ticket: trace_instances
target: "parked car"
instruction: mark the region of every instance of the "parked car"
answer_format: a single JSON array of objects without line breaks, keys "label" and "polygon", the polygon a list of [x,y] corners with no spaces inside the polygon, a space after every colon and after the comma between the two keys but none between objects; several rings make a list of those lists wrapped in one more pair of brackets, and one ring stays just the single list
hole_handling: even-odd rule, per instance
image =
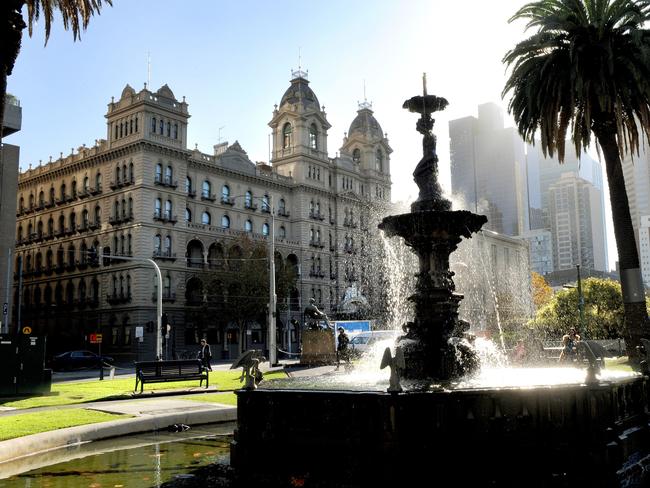
[{"label": "parked car", "polygon": [[351,338],[349,345],[353,355],[362,355],[374,347],[378,342],[385,341],[387,346],[399,335],[399,331],[391,330],[379,330],[375,331],[366,331],[358,333]]},{"label": "parked car", "polygon": [[77,369],[86,368],[98,368],[103,363],[111,364],[115,361],[112,357],[106,356],[100,356],[92,351],[84,350],[78,350],[76,351],[68,351],[53,357],[51,363],[51,368],[56,371]]}]

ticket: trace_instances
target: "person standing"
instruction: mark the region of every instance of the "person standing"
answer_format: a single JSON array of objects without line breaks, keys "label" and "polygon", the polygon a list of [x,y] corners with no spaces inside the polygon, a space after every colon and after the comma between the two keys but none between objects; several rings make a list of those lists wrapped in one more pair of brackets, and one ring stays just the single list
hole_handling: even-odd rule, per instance
[{"label": "person standing", "polygon": [[206,339],[201,339],[200,343],[201,347],[200,351],[198,356],[202,363],[205,369],[212,371],[210,363],[211,357],[211,352],[210,347],[207,343]]},{"label": "person standing", "polygon": [[576,347],[581,338],[574,327],[572,327],[567,334],[564,335],[562,340],[563,346],[559,359],[560,362],[567,361],[573,361],[576,357]]},{"label": "person standing", "polygon": [[338,370],[340,365],[341,360],[343,360],[349,364],[350,360],[348,352],[349,338],[345,332],[344,328],[339,327],[338,331],[339,331],[336,355],[337,357],[337,365],[336,370]]}]

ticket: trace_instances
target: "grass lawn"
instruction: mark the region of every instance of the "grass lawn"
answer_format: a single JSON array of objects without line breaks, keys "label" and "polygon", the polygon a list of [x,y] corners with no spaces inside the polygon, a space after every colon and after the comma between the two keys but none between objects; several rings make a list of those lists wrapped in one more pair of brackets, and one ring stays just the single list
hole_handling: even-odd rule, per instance
[{"label": "grass lawn", "polygon": [[[100,400],[137,398],[141,395],[133,396],[133,390],[135,383],[135,378],[123,379],[118,377],[112,380],[108,379],[101,381],[97,379],[74,382],[56,383],[52,384],[52,391],[51,395],[37,396],[20,399],[0,399],[0,406],[24,409],[28,408],[80,404]],[[213,371],[209,373],[209,384],[216,387],[220,390],[233,390],[242,387],[239,381],[240,371]],[[149,391],[171,390],[178,389],[199,388],[199,383],[196,379],[192,381],[145,384],[143,396]],[[269,379],[286,377],[286,373],[280,371],[276,372],[265,373],[265,378]]]},{"label": "grass lawn", "polygon": [[632,367],[628,361],[628,357],[624,356],[623,357],[611,358],[606,358],[605,363],[605,368],[618,371],[632,372],[634,371]]},{"label": "grass lawn", "polygon": [[126,415],[117,415],[89,410],[81,409],[54,410],[49,412],[37,412],[5,417],[0,417],[0,441],[53,430],[88,424],[108,421],[130,417]]},{"label": "grass lawn", "polygon": [[212,403],[216,403],[236,406],[237,402],[237,398],[235,393],[231,392],[227,392],[223,393],[210,393],[202,394],[190,395],[179,397],[180,398],[193,401]]}]

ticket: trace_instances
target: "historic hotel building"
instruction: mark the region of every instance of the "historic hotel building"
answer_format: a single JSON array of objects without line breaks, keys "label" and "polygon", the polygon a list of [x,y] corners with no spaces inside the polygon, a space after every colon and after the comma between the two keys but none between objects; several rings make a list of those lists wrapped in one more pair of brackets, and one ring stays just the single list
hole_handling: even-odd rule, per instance
[{"label": "historic hotel building", "polygon": [[[225,323],[212,308],[204,282],[207,271],[227,272],[227,257],[238,256],[237,240],[243,235],[267,241],[274,213],[276,259],[293,267],[297,274],[297,285],[278,323],[280,348],[296,350],[299,332],[290,320],[301,321],[301,313],[311,297],[329,314],[338,308],[350,287],[368,293],[362,274],[368,263],[363,251],[371,224],[369,210],[390,202],[390,146],[368,103],[361,104],[336,158],[328,157],[327,134],[330,125],[304,73],[296,71],[269,124],[273,131],[272,164],[251,162],[239,144],[217,144],[212,155],[187,148],[188,103],[177,99],[166,84],[154,93],[145,88],[137,92],[127,84],[119,99],[108,104],[106,139],[21,174],[18,189],[14,304],[20,303],[21,323],[49,336],[50,353],[83,346],[87,333],[102,332],[104,351],[147,358],[154,356],[157,282],[153,268],[141,262],[93,259],[93,252],[155,259],[163,274],[163,306],[173,329],[168,343],[177,353],[196,343],[199,337],[207,337],[216,358],[236,356],[241,340],[236,325]],[[265,348],[265,324],[255,324],[245,340],[246,347]]]}]

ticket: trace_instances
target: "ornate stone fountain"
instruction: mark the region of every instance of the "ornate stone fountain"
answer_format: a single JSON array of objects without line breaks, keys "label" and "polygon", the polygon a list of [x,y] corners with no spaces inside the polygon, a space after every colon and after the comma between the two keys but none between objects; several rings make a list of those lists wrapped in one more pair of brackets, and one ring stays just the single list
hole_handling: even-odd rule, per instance
[{"label": "ornate stone fountain", "polygon": [[[449,257],[463,237],[470,238],[488,219],[465,211],[452,211],[450,202],[443,198],[437,179],[436,143],[431,114],[446,107],[445,99],[426,94],[426,81],[423,95],[406,100],[404,107],[421,115],[416,127],[423,136],[423,157],[413,174],[421,192],[410,213],[385,218],[380,226],[388,235],[401,236],[418,255],[420,264],[415,295],[409,298],[415,303],[415,318],[405,326],[406,332],[397,342],[395,358],[387,351],[381,364],[392,368],[391,380],[369,387],[347,383],[337,384],[324,378],[306,384],[296,380],[262,383],[261,388],[238,391],[238,419],[231,451],[231,462],[241,486],[298,486],[341,487],[418,486],[423,477],[431,486],[451,476],[457,486],[596,487],[618,486],[619,478],[643,465],[650,466],[649,393],[650,383],[647,376],[631,375],[566,384],[534,383],[538,386],[458,386],[457,378],[479,367],[465,323],[458,319],[458,306],[462,297],[454,292],[453,274],[449,269]],[[411,382],[403,390],[399,383],[398,370]],[[516,374],[525,378],[526,370],[522,368]]]},{"label": "ornate stone fountain", "polygon": [[427,94],[425,74],[423,80],[423,95],[414,97],[404,102],[403,108],[421,114],[416,127],[423,136],[423,156],[413,173],[415,181],[419,188],[419,198],[411,206],[412,213],[386,217],[379,226],[388,236],[399,236],[418,254],[420,270],[417,275],[416,293],[408,299],[415,303],[415,319],[406,325],[406,335],[400,338],[398,345],[403,350],[405,361],[404,378],[415,380],[446,380],[457,378],[475,370],[479,364],[471,344],[471,337],[466,333],[470,325],[458,319],[458,309],[462,296],[454,292],[453,272],[449,268],[449,256],[457,247],[462,237],[469,238],[487,222],[487,218],[464,210],[452,211],[450,201],[444,198],[438,179],[438,157],[436,153],[436,138],[432,130],[435,121],[430,114],[444,109],[448,104],[446,99]]}]

